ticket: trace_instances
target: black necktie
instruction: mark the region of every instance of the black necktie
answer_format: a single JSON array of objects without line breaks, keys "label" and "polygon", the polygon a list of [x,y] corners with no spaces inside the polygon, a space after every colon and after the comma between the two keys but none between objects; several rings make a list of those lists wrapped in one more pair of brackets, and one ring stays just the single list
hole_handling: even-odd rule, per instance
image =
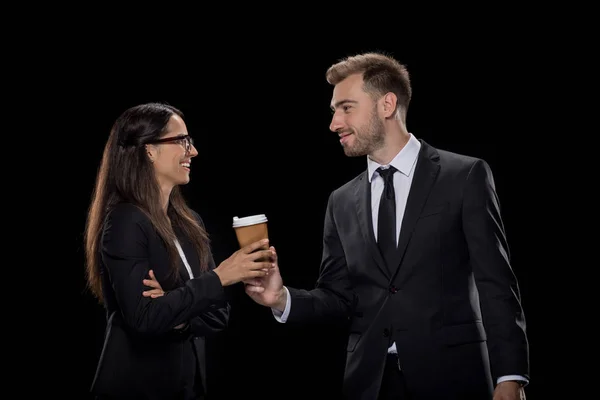
[{"label": "black necktie", "polygon": [[397,247],[396,240],[396,227],[395,192],[393,182],[393,175],[397,170],[392,165],[387,169],[378,168],[377,170],[384,180],[384,188],[381,197],[378,216],[378,244],[381,252],[389,268],[392,268],[392,260]]}]

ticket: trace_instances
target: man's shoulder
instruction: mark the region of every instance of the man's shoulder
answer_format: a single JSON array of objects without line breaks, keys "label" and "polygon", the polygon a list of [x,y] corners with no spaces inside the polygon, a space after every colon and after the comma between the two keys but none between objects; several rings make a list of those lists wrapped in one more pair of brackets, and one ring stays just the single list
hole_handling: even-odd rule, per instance
[{"label": "man's shoulder", "polygon": [[334,193],[344,194],[349,191],[355,192],[354,191],[357,185],[361,184],[365,184],[364,180],[367,179],[367,169],[361,172],[354,177],[344,183],[333,190],[333,194]]},{"label": "man's shoulder", "polygon": [[478,163],[487,164],[485,160],[479,157],[455,151],[439,148],[428,144],[430,152],[436,153],[439,157],[439,161],[442,166],[461,169],[470,169],[473,165]]}]

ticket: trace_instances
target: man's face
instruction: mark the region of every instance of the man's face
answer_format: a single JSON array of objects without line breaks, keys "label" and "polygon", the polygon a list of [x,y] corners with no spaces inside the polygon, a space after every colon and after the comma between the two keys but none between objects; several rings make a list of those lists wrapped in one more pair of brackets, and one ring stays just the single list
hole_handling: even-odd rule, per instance
[{"label": "man's face", "polygon": [[377,104],[370,95],[363,91],[363,80],[361,74],[354,74],[334,86],[331,104],[333,115],[330,126],[330,130],[338,134],[346,156],[362,156],[372,153],[384,146],[385,132],[383,122],[377,112]]}]

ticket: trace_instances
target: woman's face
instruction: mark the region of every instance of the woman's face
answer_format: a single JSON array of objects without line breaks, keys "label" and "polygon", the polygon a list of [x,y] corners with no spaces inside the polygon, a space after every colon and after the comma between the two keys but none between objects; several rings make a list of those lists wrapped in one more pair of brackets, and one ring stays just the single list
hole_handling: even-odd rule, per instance
[{"label": "woman's face", "polygon": [[160,139],[162,142],[147,145],[148,154],[153,164],[159,184],[163,190],[170,190],[176,185],[188,184],[192,158],[199,155],[189,136],[186,125],[182,118],[177,115],[172,115],[167,125],[167,132]]}]

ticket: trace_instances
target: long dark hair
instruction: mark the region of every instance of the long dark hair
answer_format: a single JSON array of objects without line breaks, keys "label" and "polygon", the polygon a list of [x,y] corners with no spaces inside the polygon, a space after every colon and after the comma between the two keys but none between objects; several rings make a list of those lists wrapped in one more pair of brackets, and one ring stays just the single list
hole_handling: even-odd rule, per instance
[{"label": "long dark hair", "polygon": [[201,263],[201,270],[205,271],[208,267],[208,259],[210,252],[208,235],[186,202],[178,186],[173,187],[166,215],[163,211],[160,199],[160,188],[152,165],[146,153],[145,144],[164,135],[170,118],[175,114],[183,118],[183,113],[171,105],[159,103],[148,103],[129,108],[119,116],[113,125],[103,153],[87,217],[85,235],[86,276],[88,286],[93,294],[102,304],[103,300],[98,251],[105,218],[116,205],[123,202],[134,204],[146,214],[162,239],[170,255],[172,276],[177,276],[178,262],[178,254],[174,243],[175,237],[174,228],[181,230],[194,244]]}]

